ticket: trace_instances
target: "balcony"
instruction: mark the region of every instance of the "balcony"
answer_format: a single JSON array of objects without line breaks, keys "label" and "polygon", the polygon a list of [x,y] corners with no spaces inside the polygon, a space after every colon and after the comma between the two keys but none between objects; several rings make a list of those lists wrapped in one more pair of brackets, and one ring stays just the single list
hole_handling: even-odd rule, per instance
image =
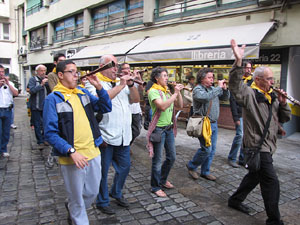
[{"label": "balcony", "polygon": [[94,34],[109,31],[111,30],[122,29],[132,26],[140,25],[143,24],[143,12],[138,12],[140,13],[136,13],[125,16],[119,18],[109,19],[109,21],[99,22],[94,24],[90,26],[90,30],[91,34]]},{"label": "balcony", "polygon": [[40,11],[41,8],[43,8],[43,1],[42,1],[39,3],[34,5],[26,10],[26,16],[32,15],[33,14],[39,11]]},{"label": "balcony", "polygon": [[57,34],[53,36],[53,41],[55,42],[59,42],[69,40],[73,40],[75,39],[83,36],[83,27],[80,28],[79,28],[72,30],[63,30],[63,32],[55,33]]},{"label": "balcony", "polygon": [[37,39],[34,39],[30,41],[29,47],[30,51],[37,51],[43,49],[43,46],[47,45],[47,38],[42,38],[38,37]]},{"label": "balcony", "polygon": [[158,8],[154,10],[155,21],[159,21],[176,18],[181,18],[196,15],[208,13],[218,13],[218,11],[236,8],[245,7],[251,5],[256,5],[258,0],[235,0],[229,1],[211,0],[207,1],[199,0],[188,0],[183,2],[171,5]]}]

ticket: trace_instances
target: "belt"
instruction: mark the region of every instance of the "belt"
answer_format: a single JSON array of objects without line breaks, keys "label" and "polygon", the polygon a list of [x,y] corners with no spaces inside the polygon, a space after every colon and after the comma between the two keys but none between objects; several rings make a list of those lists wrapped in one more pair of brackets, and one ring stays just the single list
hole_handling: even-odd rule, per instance
[{"label": "belt", "polygon": [[0,110],[5,111],[9,111],[13,108],[9,107],[6,107],[8,108],[0,108]]},{"label": "belt", "polygon": [[157,127],[158,128],[165,130],[169,130],[174,127],[172,126],[174,125],[167,125],[169,126]]}]

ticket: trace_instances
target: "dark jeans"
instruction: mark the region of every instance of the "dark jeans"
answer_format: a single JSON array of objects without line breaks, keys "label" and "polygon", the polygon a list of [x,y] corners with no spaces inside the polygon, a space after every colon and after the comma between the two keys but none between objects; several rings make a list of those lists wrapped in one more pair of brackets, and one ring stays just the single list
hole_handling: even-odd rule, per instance
[{"label": "dark jeans", "polygon": [[138,114],[132,114],[132,122],[131,126],[132,130],[132,139],[130,143],[130,145],[132,144],[136,137],[138,137],[140,133],[142,124],[142,116],[139,112]]},{"label": "dark jeans", "polygon": [[11,109],[7,108],[0,108],[0,154],[7,152],[7,145],[9,141],[10,135],[11,115],[12,117]]},{"label": "dark jeans", "polygon": [[44,143],[43,126],[43,112],[39,110],[33,110],[31,111],[32,115],[32,120],[34,127],[35,135],[37,140],[37,144],[39,144]]},{"label": "dark jeans", "polygon": [[262,152],[264,153],[260,153],[261,159],[261,169],[257,172],[248,172],[243,179],[239,187],[235,193],[229,198],[229,202],[234,204],[238,204],[244,201],[249,193],[260,183],[262,197],[263,197],[265,207],[268,218],[266,221],[266,225],[277,225],[282,224],[282,221],[280,220],[279,203],[280,188],[278,179],[275,171],[273,165],[273,160],[271,154],[266,152]]}]

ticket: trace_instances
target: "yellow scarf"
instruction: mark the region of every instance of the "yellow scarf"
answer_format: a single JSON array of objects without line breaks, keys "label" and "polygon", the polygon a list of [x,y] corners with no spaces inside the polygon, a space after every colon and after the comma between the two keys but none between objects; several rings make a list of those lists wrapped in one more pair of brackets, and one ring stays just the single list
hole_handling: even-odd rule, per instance
[{"label": "yellow scarf", "polygon": [[114,82],[115,83],[119,81],[118,79],[113,80],[103,75],[99,72],[97,73],[96,74],[96,75],[100,81],[109,82]]},{"label": "yellow scarf", "polygon": [[242,79],[244,80],[244,83],[246,83],[253,78],[252,77],[251,75],[250,75],[246,77],[245,74]]},{"label": "yellow scarf", "polygon": [[52,71],[54,73],[56,73],[56,67],[54,67]]},{"label": "yellow scarf", "polygon": [[156,83],[154,83],[150,89],[150,90],[153,89],[160,90],[164,92],[166,94],[168,91],[168,87],[166,86],[164,87]]},{"label": "yellow scarf", "polygon": [[211,124],[209,119],[206,115],[204,118],[202,130],[202,134],[205,141],[205,146],[207,147],[211,146],[211,134],[212,136]]},{"label": "yellow scarf", "polygon": [[270,104],[271,104],[271,100],[272,100],[270,93],[271,94],[273,90],[272,88],[267,92],[264,91],[257,86],[255,82],[253,82],[250,87],[253,89],[255,89],[259,91],[264,94]]},{"label": "yellow scarf", "polygon": [[58,92],[59,92],[64,95],[65,101],[68,101],[70,98],[72,94],[85,94],[82,91],[76,88],[72,89],[66,88],[66,87],[62,85],[60,81],[58,81],[58,84],[54,87],[53,92],[57,91]]}]

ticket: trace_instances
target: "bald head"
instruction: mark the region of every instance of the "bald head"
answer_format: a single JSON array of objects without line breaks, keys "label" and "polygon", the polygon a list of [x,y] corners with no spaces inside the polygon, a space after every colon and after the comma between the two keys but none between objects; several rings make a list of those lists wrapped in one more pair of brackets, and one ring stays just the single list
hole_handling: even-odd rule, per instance
[{"label": "bald head", "polygon": [[111,55],[103,55],[100,59],[100,67],[102,67],[106,64],[113,61],[115,63],[115,67],[112,67],[102,71],[101,73],[105,76],[113,80],[115,80],[117,76],[117,60],[115,56]]}]

